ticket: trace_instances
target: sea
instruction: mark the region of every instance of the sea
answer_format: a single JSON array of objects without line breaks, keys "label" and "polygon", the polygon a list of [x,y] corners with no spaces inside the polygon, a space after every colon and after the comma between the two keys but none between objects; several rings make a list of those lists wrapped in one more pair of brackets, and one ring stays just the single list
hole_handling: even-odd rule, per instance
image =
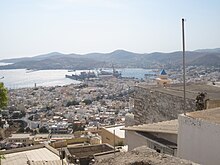
[{"label": "sea", "polygon": [[[30,87],[39,86],[61,86],[71,84],[75,84],[80,83],[82,82],[78,81],[71,79],[65,77],[65,75],[80,74],[80,72],[84,71],[88,72],[89,70],[76,70],[72,71],[66,70],[36,70],[16,69],[12,69],[8,70],[0,70],[0,82],[3,82],[5,86],[9,89],[13,89]],[[115,69],[118,71],[122,74],[122,77],[135,78],[139,79],[143,79],[145,74],[154,74],[154,71],[150,69],[132,68],[126,68],[124,69]],[[104,69],[102,70],[108,71],[112,71],[112,69]],[[91,71],[97,72],[97,70],[90,70]]]}]

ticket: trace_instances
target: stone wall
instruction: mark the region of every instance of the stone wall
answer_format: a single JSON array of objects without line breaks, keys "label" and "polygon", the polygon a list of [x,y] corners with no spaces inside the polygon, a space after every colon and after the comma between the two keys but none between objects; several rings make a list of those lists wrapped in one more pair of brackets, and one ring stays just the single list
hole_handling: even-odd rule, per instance
[{"label": "stone wall", "polygon": [[[163,88],[161,89],[157,87],[149,87],[135,86],[135,91],[133,95],[134,101],[134,114],[135,124],[151,123],[156,122],[167,120],[177,119],[178,115],[179,114],[183,113],[183,101],[182,92],[169,89],[165,89]],[[195,101],[194,97],[191,96],[186,98],[186,111],[193,111],[196,109],[195,106]]]},{"label": "stone wall", "polygon": [[206,109],[208,109],[220,107],[220,100],[207,100],[206,105]]}]

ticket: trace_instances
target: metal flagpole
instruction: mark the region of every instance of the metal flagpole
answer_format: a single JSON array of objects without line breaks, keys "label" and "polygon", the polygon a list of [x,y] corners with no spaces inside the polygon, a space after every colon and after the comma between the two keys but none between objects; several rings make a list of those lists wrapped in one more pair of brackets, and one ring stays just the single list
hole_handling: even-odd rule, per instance
[{"label": "metal flagpole", "polygon": [[186,89],[185,74],[185,41],[184,26],[184,21],[185,21],[183,17],[182,20],[182,37],[183,51],[183,84],[184,98],[184,108],[183,106],[184,116],[186,112],[185,113],[186,107]]}]

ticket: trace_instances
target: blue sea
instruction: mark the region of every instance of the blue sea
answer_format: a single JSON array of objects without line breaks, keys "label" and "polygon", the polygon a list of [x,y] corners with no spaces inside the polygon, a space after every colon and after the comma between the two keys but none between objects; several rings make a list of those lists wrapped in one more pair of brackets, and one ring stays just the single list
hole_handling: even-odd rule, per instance
[{"label": "blue sea", "polygon": [[[78,70],[70,72],[71,71],[65,70],[39,70],[35,71],[23,69],[12,69],[10,70],[0,70],[0,81],[4,83],[6,87],[10,89],[14,89],[28,87],[34,87],[36,82],[37,87],[38,86],[55,86],[59,85],[60,86],[64,85],[80,83],[80,81],[69,79],[64,76],[67,74],[69,75],[74,74],[80,74],[80,72],[85,71],[87,70]],[[149,74],[154,73],[153,71],[149,69],[131,68],[127,68],[125,69],[117,69],[122,75],[122,77],[132,77],[137,78],[139,79],[144,78],[144,74],[148,73]],[[108,71],[112,71],[112,69],[102,69]]]}]

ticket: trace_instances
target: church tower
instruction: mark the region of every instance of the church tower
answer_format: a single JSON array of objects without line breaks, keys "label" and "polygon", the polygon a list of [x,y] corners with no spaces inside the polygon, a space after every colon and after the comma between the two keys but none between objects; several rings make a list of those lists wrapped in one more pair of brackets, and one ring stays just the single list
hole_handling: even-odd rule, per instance
[{"label": "church tower", "polygon": [[156,81],[158,85],[166,87],[164,86],[166,86],[170,84],[171,84],[171,79],[169,79],[167,74],[165,70],[163,68],[160,72],[159,76],[158,77],[157,79],[156,77]]}]

